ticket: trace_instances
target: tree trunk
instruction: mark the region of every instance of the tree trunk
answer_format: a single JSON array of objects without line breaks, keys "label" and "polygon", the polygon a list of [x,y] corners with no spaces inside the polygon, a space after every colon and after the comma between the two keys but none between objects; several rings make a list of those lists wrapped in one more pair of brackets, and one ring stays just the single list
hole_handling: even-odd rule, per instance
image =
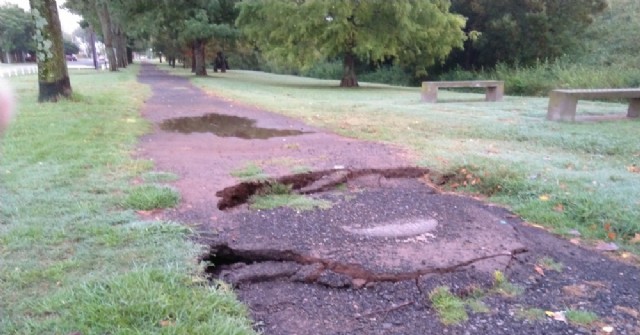
[{"label": "tree trunk", "polygon": [[113,24],[114,41],[116,52],[117,66],[120,68],[126,68],[128,64],[126,56],[126,44],[124,35],[118,24]]},{"label": "tree trunk", "polygon": [[192,42],[191,47],[191,72],[194,73],[195,73],[196,69],[196,49],[195,42]]},{"label": "tree trunk", "polygon": [[39,102],[49,101],[54,102],[58,100],[60,96],[68,97],[72,94],[72,90],[68,73],[64,51],[61,26],[58,13],[57,4],[55,0],[30,0],[31,14],[35,23],[36,31],[35,36],[37,60],[38,64]]},{"label": "tree trunk", "polygon": [[95,33],[93,27],[89,26],[90,40],[91,51],[94,67],[96,70],[99,69],[96,47],[95,42]]},{"label": "tree trunk", "polygon": [[127,46],[126,49],[127,61],[129,64],[133,64],[133,49],[131,47]]},{"label": "tree trunk", "polygon": [[196,39],[195,44],[195,72],[196,76],[207,76],[206,64],[205,49],[206,42],[202,39]]},{"label": "tree trunk", "polygon": [[104,39],[105,49],[107,56],[109,64],[110,71],[117,71],[117,62],[114,50],[113,41],[113,34],[111,28],[111,21],[108,6],[105,0],[94,0],[95,2],[96,12],[98,15],[100,22]]},{"label": "tree trunk", "polygon": [[214,62],[214,72],[218,72],[219,69],[222,73],[225,73],[228,68],[228,63],[226,57],[222,51],[219,51]]},{"label": "tree trunk", "polygon": [[359,85],[357,79],[355,68],[355,56],[351,52],[347,52],[344,57],[343,64],[343,76],[339,87],[358,87]]}]

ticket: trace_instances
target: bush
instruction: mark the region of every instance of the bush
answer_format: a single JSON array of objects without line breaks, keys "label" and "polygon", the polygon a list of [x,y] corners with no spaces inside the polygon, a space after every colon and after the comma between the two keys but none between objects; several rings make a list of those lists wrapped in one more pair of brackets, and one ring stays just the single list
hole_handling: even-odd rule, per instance
[{"label": "bush", "polygon": [[494,70],[466,71],[459,69],[441,75],[438,80],[468,80],[491,79],[505,81],[505,93],[511,95],[546,96],[550,90],[561,88],[607,88],[636,87],[640,86],[640,69],[616,65],[605,66],[595,65],[585,65],[573,63],[566,59],[561,59],[555,62],[541,61],[531,66],[509,66],[505,64],[498,64]]},{"label": "bush", "polygon": [[359,80],[365,82],[371,82],[387,84],[397,86],[408,86],[412,84],[413,79],[412,75],[405,72],[401,67],[397,65],[391,66],[385,66],[378,69],[374,72],[365,73],[359,76]]},{"label": "bush", "polygon": [[340,80],[343,74],[343,68],[342,61],[336,60],[336,61],[316,63],[314,66],[307,70],[302,73],[305,76],[319,79]]}]

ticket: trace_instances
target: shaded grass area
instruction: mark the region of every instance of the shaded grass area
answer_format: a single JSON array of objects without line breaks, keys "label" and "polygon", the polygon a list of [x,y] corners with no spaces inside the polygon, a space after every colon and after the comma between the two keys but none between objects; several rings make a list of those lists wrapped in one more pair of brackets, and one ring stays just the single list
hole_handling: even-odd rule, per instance
[{"label": "shaded grass area", "polygon": [[[135,212],[121,206],[134,190],[131,180],[141,177],[151,183],[172,180],[172,175],[152,172],[153,164],[148,161],[131,159],[131,154],[138,137],[148,130],[148,126],[139,116],[139,108],[150,90],[135,81],[136,65],[116,73],[97,73],[93,71],[75,71],[70,78],[75,91],[73,99],[53,104],[37,104],[37,80],[33,75],[11,79],[21,101],[18,116],[0,146],[0,334],[252,334],[245,308],[237,302],[233,293],[224,286],[210,286],[195,260],[201,252],[201,246],[188,242],[187,238],[192,232],[184,226],[168,222],[140,221]],[[169,203],[155,203],[152,207],[165,206]]]},{"label": "shaded grass area", "polygon": [[[640,232],[640,177],[636,167],[640,166],[640,147],[637,143],[639,120],[622,119],[595,122],[562,123],[545,121],[548,98],[506,97],[503,102],[491,103],[483,102],[483,94],[465,93],[441,90],[438,104],[421,104],[419,89],[363,83],[359,89],[340,89],[337,81],[313,79],[246,71],[231,71],[225,74],[214,74],[206,78],[193,78],[194,83],[213,93],[240,100],[246,103],[300,119],[310,124],[330,129],[344,136],[392,143],[411,150],[414,163],[430,167],[458,185],[446,182],[442,186],[487,195],[490,201],[505,204],[528,221],[543,225],[556,232],[563,233],[576,229],[587,239],[612,239],[618,242],[627,241]],[[591,101],[581,101],[577,109],[580,116],[626,115],[626,104]],[[173,73],[189,76],[188,72],[176,68]],[[638,251],[638,245],[626,245],[630,249]],[[472,176],[465,184],[462,180]]]}]

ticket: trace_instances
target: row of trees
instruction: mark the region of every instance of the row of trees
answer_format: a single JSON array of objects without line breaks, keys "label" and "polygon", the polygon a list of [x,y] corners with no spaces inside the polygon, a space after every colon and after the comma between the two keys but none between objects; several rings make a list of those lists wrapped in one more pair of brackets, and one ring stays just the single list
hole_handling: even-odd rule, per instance
[{"label": "row of trees", "polygon": [[16,5],[8,4],[0,5],[0,60],[7,63],[11,62],[15,60],[19,62],[25,62],[24,55],[28,52],[33,50],[32,38],[35,28],[30,14]]},{"label": "row of trees", "polygon": [[[232,46],[238,43],[257,52],[267,61],[301,69],[329,60],[342,59],[345,68],[340,86],[358,86],[356,64],[398,64],[416,76],[424,76],[438,67],[461,66],[468,69],[493,66],[500,62],[526,64],[541,59],[553,59],[578,44],[580,32],[591,22],[592,17],[606,8],[607,0],[394,0],[242,0],[67,0],[65,6],[84,17],[88,24],[102,35],[111,70],[126,66],[131,59],[130,48],[138,45],[151,46],[175,66],[176,59],[189,60],[196,75],[207,75],[207,45]],[[49,2],[54,0],[31,0]]]},{"label": "row of trees", "polygon": [[[27,54],[33,56],[35,53],[35,46],[33,38],[35,30],[35,25],[30,13],[19,7],[13,4],[4,4],[0,6],[0,61],[5,63],[33,61],[36,58],[27,58]],[[63,40],[64,46],[64,53],[67,55],[79,53],[79,47],[68,38]]]}]

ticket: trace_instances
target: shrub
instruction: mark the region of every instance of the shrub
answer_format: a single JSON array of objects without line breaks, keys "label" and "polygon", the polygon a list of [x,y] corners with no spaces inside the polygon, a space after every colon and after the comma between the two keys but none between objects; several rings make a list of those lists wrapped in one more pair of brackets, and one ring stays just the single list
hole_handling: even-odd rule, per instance
[{"label": "shrub", "polygon": [[379,83],[392,85],[397,86],[407,86],[411,85],[413,79],[411,74],[406,73],[398,64],[393,66],[387,66],[381,67],[375,71],[366,73],[359,75],[359,81]]}]

